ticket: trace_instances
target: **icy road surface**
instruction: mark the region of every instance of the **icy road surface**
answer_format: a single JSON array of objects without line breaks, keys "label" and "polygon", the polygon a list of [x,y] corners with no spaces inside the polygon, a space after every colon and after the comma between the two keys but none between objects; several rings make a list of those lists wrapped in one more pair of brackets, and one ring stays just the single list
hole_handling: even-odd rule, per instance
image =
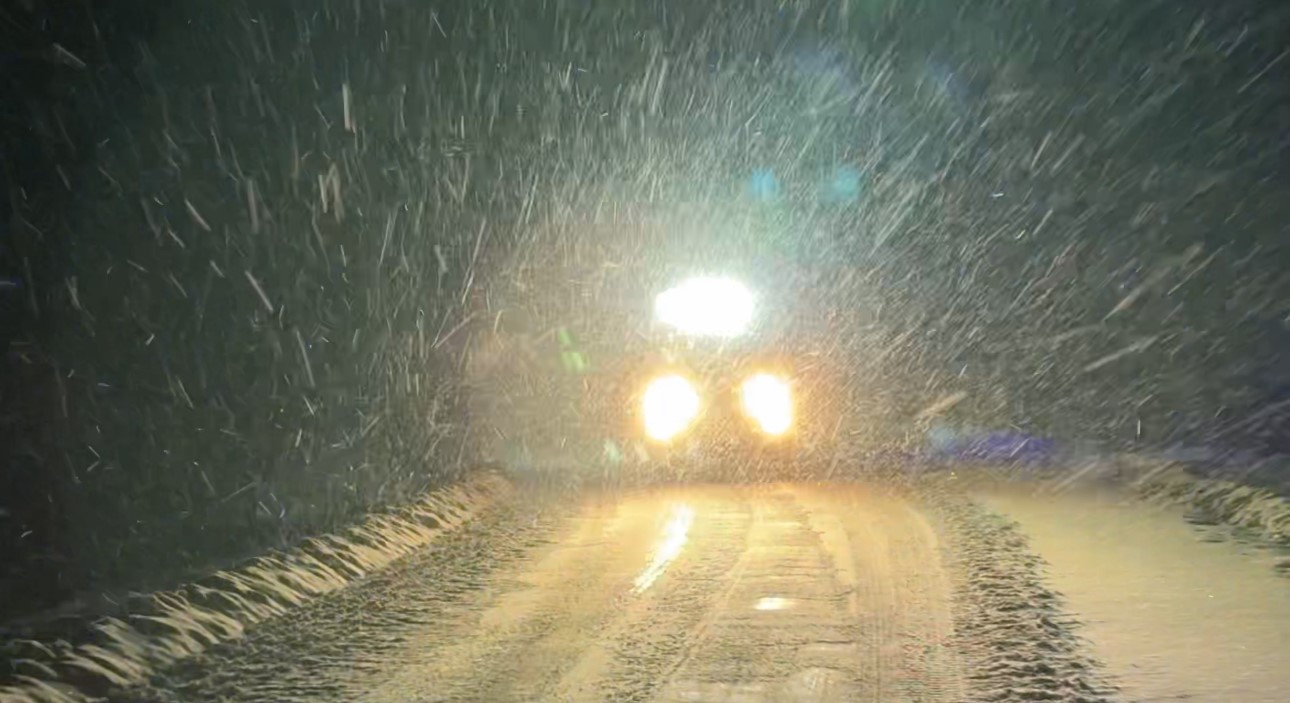
[{"label": "icy road surface", "polygon": [[147,689],[114,696],[121,701],[673,701],[1096,701],[1117,699],[1059,598],[1047,585],[1043,564],[1019,529],[959,495],[911,497],[898,492],[849,484],[663,488],[512,505],[356,586],[317,601],[156,678]]}]

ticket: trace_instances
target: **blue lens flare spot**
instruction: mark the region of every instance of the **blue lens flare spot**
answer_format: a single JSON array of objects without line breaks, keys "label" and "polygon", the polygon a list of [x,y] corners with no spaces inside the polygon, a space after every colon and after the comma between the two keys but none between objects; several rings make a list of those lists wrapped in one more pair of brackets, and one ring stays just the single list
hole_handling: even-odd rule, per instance
[{"label": "blue lens flare spot", "polygon": [[863,177],[859,170],[851,166],[843,166],[836,169],[825,185],[823,197],[828,202],[836,203],[857,200],[863,192]]},{"label": "blue lens flare spot", "polygon": [[780,183],[774,172],[769,169],[754,169],[748,183],[748,192],[754,198],[762,200],[768,200],[776,198],[780,191]]}]

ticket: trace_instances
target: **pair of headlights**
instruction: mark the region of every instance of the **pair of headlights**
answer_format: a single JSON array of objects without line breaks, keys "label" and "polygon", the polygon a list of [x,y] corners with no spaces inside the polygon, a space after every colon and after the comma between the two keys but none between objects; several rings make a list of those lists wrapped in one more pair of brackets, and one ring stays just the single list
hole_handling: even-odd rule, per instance
[{"label": "pair of headlights", "polygon": [[[646,388],[643,399],[643,412],[645,431],[649,438],[658,441],[670,441],[690,427],[698,417],[702,404],[698,390],[689,380],[679,375],[668,375],[653,380]],[[791,428],[793,415],[791,390],[787,380],[771,374],[762,373],[751,376],[740,387],[740,399],[743,410],[766,435],[781,436]]]}]

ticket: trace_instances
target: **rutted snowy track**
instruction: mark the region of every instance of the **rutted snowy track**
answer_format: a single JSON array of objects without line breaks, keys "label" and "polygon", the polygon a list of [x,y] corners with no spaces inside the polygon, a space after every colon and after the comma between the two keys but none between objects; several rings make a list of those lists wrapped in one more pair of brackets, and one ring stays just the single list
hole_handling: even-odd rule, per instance
[{"label": "rutted snowy track", "polygon": [[[1020,628],[1031,619],[1042,628],[1056,607],[1041,598],[1021,541],[1003,539],[969,552],[945,539],[980,539],[976,516],[940,505],[925,513],[894,493],[856,485],[703,486],[588,495],[564,505],[512,503],[356,587],[323,598],[254,630],[241,642],[220,647],[152,679],[149,687],[116,693],[118,701],[622,701],[959,701],[972,698],[1019,699],[1048,682],[1041,666],[997,667],[988,681],[968,669],[1014,633],[974,625],[956,632],[956,621],[987,609],[1010,612]],[[1049,688],[1059,701],[1097,698],[1071,635],[1055,625],[1036,634],[1035,652],[1059,643],[1057,655],[1074,665],[1066,679]],[[972,578],[983,550],[1021,567],[992,575],[994,587]]]},{"label": "rutted snowy track", "polygon": [[390,557],[342,587],[322,591],[291,606],[268,598],[275,589],[248,591],[246,601],[274,608],[248,628],[137,676],[146,683],[96,688],[115,702],[288,701],[444,702],[557,701],[753,702],[758,701],[1048,701],[1087,703],[1116,697],[1045,576],[1045,564],[1017,525],[990,513],[959,490],[930,483],[920,492],[857,484],[671,487],[575,494],[514,488],[495,477],[467,491],[451,529],[406,533]]}]

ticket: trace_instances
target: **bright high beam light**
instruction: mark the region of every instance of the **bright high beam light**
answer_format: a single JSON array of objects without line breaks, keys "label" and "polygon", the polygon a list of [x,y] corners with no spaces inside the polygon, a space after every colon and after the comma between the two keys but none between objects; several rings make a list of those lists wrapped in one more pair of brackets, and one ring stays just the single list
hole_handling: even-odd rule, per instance
[{"label": "bright high beam light", "polygon": [[746,380],[742,385],[741,394],[745,412],[754,419],[766,434],[774,436],[781,435],[788,431],[792,423],[792,409],[791,392],[787,381],[770,374],[757,374]]},{"label": "bright high beam light", "polygon": [[754,305],[752,291],[737,281],[725,278],[700,277],[690,279],[658,295],[655,301],[655,313],[658,320],[686,334],[701,336],[732,337],[743,333],[751,322]]},{"label": "bright high beam light", "polygon": [[681,376],[671,375],[656,379],[650,383],[645,392],[643,402],[643,412],[646,435],[653,440],[665,442],[671,440],[687,428],[697,416],[700,408],[700,401],[698,393],[692,384]]}]

